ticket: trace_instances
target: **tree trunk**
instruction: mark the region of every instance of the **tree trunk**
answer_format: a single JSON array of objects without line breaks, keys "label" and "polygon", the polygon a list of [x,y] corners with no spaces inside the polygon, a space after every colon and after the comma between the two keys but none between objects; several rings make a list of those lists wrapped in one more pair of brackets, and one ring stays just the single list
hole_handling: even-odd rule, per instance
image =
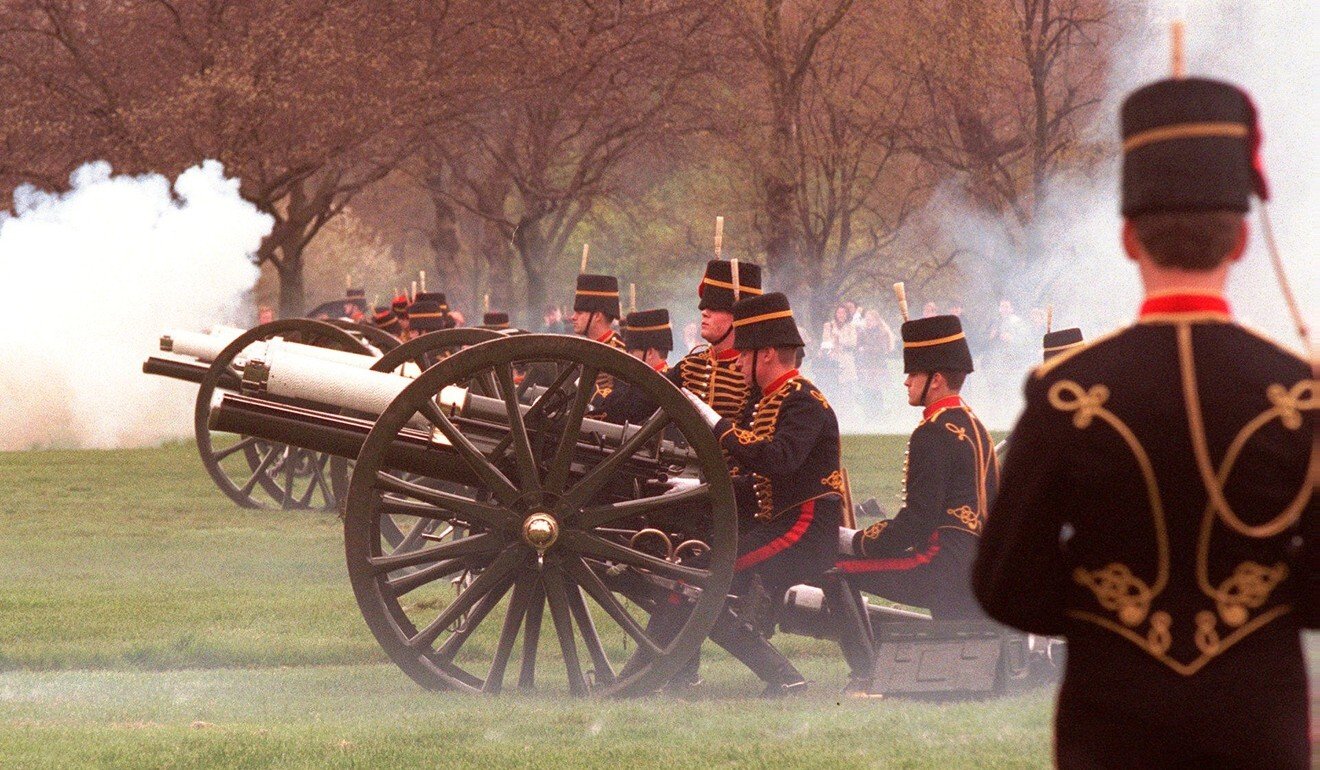
[{"label": "tree trunk", "polygon": [[273,261],[280,279],[279,292],[279,318],[300,318],[305,312],[305,298],[304,263],[302,249],[294,247],[283,251],[281,258]]}]

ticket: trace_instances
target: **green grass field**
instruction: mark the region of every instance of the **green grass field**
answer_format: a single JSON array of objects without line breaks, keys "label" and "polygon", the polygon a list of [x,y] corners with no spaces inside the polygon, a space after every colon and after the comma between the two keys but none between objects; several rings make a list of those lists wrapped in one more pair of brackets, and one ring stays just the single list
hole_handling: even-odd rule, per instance
[{"label": "green grass field", "polygon": [[[485,766],[735,766],[1038,767],[1049,764],[1050,692],[983,703],[939,705],[897,701],[856,702],[836,697],[847,671],[834,643],[781,635],[775,640],[816,683],[810,695],[784,703],[758,702],[755,678],[711,644],[706,646],[703,688],[685,700],[665,695],[620,703],[513,694],[481,698],[422,691],[387,660],[362,622],[345,575],[338,519],[330,514],[250,511],[237,508],[213,488],[191,446],[176,445],[148,451],[0,453],[0,710],[0,767],[347,767],[476,765]],[[891,511],[895,507],[904,440],[896,437],[849,437],[845,445],[856,498],[875,496]]]}]

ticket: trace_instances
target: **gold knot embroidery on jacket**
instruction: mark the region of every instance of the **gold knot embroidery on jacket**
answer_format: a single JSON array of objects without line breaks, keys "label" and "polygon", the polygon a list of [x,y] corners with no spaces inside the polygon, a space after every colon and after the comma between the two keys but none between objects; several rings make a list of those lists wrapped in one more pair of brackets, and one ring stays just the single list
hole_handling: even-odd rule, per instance
[{"label": "gold knot embroidery on jacket", "polygon": [[1128,627],[1138,626],[1147,616],[1152,598],[1151,588],[1142,580],[1134,575],[1128,566],[1118,563],[1112,563],[1098,570],[1091,571],[1078,567],[1073,574],[1075,582],[1091,590],[1102,607],[1116,613],[1120,621]]},{"label": "gold knot embroidery on jacket", "polygon": [[981,519],[977,512],[967,505],[964,505],[957,508],[948,509],[947,513],[958,520],[968,528],[971,532],[979,532],[981,527]]},{"label": "gold knot embroidery on jacket", "polygon": [[966,428],[956,425],[953,423],[944,423],[944,427],[951,433],[955,435],[960,441],[968,441]]},{"label": "gold knot embroidery on jacket", "polygon": [[1279,415],[1280,422],[1291,431],[1301,428],[1303,416],[1302,412],[1320,409],[1320,396],[1316,395],[1316,380],[1303,380],[1298,382],[1290,389],[1280,384],[1273,384],[1268,387],[1266,395]]},{"label": "gold knot embroidery on jacket", "polygon": [[1073,412],[1073,425],[1079,429],[1086,429],[1101,411],[1110,394],[1109,390],[1104,384],[1097,384],[1088,389],[1084,389],[1076,382],[1064,380],[1055,383],[1049,390],[1048,399],[1053,407],[1065,412]]},{"label": "gold knot embroidery on jacket", "polygon": [[821,480],[821,484],[838,492],[842,493],[844,489],[844,483],[841,470],[836,469]]},{"label": "gold knot embroidery on jacket", "polygon": [[1239,627],[1249,619],[1249,609],[1257,609],[1263,605],[1271,593],[1289,574],[1286,564],[1280,562],[1271,567],[1248,561],[1238,565],[1231,576],[1219,585],[1214,596],[1219,617],[1230,627]]},{"label": "gold knot embroidery on jacket", "polygon": [[812,397],[815,398],[827,411],[831,408],[829,403],[824,394],[818,390],[812,389],[814,390],[809,391]]}]

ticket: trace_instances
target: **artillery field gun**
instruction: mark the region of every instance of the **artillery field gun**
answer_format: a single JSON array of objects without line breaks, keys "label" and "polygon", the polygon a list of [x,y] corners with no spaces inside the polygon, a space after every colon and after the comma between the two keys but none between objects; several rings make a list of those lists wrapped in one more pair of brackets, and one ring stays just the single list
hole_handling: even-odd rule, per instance
[{"label": "artillery field gun", "polygon": [[[216,482],[242,504],[265,481],[279,482],[273,498],[285,507],[306,507],[295,483],[300,473],[269,459],[275,451],[304,464],[324,508],[343,507],[347,568],[359,607],[378,642],[408,675],[427,688],[494,693],[503,689],[516,651],[518,688],[566,689],[574,695],[627,696],[653,692],[700,648],[726,601],[736,555],[737,513],[725,459],[709,429],[679,390],[645,364],[597,342],[574,337],[456,329],[425,335],[377,358],[340,330],[310,321],[280,321],[220,340],[179,335],[170,346],[194,359],[155,358],[143,370],[198,381],[197,432],[209,472],[225,458],[252,449],[241,486],[228,474]],[[607,374],[659,407],[642,425],[616,425],[591,419],[587,407],[599,374]],[[783,630],[828,637],[827,609],[802,585],[791,592]],[[662,603],[686,603],[691,610],[678,634],[661,639],[647,631],[647,614]],[[1016,677],[996,641],[990,662],[989,692]],[[932,623],[912,614],[869,606],[870,623]],[[546,607],[557,643],[540,644]],[[218,451],[211,435],[242,437]]]}]

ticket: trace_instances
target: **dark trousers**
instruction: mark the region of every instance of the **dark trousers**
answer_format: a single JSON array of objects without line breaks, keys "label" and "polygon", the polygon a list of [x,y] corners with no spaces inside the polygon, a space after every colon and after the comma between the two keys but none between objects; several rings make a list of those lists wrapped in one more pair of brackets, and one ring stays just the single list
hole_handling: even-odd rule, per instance
[{"label": "dark trousers", "polygon": [[926,547],[891,558],[849,558],[838,561],[837,572],[846,579],[847,587],[838,578],[826,582],[824,587],[836,625],[840,646],[855,678],[870,677],[873,665],[872,648],[867,625],[857,620],[858,611],[865,618],[860,591],[871,593],[894,602],[930,609],[933,620],[976,620],[986,618],[972,594],[970,574],[975,548],[974,540],[956,535],[941,537],[935,532]]}]

